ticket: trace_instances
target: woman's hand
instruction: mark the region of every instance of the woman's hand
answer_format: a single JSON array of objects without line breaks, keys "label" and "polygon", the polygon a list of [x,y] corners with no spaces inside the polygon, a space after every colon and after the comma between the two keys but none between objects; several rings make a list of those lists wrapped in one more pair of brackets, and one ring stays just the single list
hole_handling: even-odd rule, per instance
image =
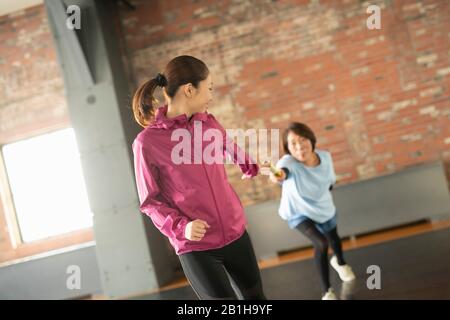
[{"label": "woman's hand", "polygon": [[206,232],[206,229],[210,227],[207,222],[199,219],[190,222],[186,225],[185,232],[185,238],[192,241],[201,241],[204,236]]},{"label": "woman's hand", "polygon": [[278,183],[286,179],[286,174],[284,170],[280,170],[278,174],[275,174],[271,171],[269,174],[269,179],[274,183]]},{"label": "woman's hand", "polygon": [[251,179],[253,176],[249,174],[244,174],[241,176],[241,180],[247,179]]},{"label": "woman's hand", "polygon": [[265,172],[264,174],[269,175],[269,179],[274,183],[278,183],[286,179],[287,176],[285,171],[282,169],[277,168],[269,161],[265,161],[261,166],[261,168],[263,168]]}]

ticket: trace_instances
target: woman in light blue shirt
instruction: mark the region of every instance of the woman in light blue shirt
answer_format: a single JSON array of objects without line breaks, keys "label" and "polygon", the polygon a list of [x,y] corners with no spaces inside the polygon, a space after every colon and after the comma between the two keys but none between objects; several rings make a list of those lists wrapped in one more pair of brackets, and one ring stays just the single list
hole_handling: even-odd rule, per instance
[{"label": "woman in light blue shirt", "polygon": [[353,281],[355,276],[351,268],[344,260],[341,242],[337,232],[336,209],[334,205],[331,190],[336,181],[331,154],[327,151],[315,149],[316,139],[314,132],[304,123],[292,122],[283,134],[283,145],[285,154],[277,163],[278,172],[270,174],[271,182],[282,184],[282,195],[279,210],[279,214],[288,224],[290,228],[298,230],[312,241],[315,251],[315,262],[320,275],[323,300],[332,300],[337,299],[329,280],[328,245],[332,247],[334,254],[330,262],[343,281]]}]

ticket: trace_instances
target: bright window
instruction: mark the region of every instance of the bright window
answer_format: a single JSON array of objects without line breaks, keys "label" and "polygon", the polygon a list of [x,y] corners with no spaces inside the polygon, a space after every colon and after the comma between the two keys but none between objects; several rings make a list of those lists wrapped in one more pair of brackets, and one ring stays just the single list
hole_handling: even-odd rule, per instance
[{"label": "bright window", "polygon": [[92,214],[88,203],[88,199],[81,167],[80,158],[73,129],[69,128],[21,141],[5,145],[2,150],[18,223],[23,242],[29,242],[85,228],[92,227]]}]

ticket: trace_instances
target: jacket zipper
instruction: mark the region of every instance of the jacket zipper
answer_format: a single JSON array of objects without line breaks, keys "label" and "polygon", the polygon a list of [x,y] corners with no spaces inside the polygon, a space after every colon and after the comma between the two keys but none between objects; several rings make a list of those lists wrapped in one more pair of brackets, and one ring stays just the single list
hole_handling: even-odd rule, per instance
[{"label": "jacket zipper", "polygon": [[218,215],[220,223],[220,225],[222,233],[223,243],[225,243],[225,235],[223,227],[223,223],[221,218],[217,203],[212,186],[208,175],[205,167],[202,160],[202,166],[203,168],[209,184],[212,195]]},{"label": "jacket zipper", "polygon": [[[223,243],[225,243],[225,233],[223,227],[223,223],[221,218],[219,209],[217,203],[216,199],[211,183],[204,164],[203,162],[203,158],[202,157],[201,164],[201,165],[205,173],[211,192],[212,196],[216,209],[217,214],[219,218],[222,235]],[[189,121],[188,119],[188,125],[187,123],[188,128],[192,128],[190,119]],[[193,149],[195,152],[195,145]],[[203,150],[203,145],[202,148]]]}]

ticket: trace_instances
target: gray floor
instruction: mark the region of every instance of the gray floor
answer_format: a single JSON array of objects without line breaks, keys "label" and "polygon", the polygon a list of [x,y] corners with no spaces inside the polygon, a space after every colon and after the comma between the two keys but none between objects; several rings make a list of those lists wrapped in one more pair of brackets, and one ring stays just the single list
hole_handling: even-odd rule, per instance
[{"label": "gray floor", "polygon": [[[345,254],[348,263],[351,264],[357,276],[357,280],[345,285],[339,280],[335,271],[330,270],[332,284],[339,296],[343,299],[450,299],[450,229],[446,229],[348,251]],[[268,299],[320,299],[319,281],[312,259],[296,262],[280,266],[262,270],[262,275],[265,292]],[[146,296],[140,297],[140,299],[150,300],[165,299],[177,300],[188,299],[197,299],[190,286],[180,288]],[[369,276],[366,269],[371,265],[378,265],[381,270],[381,289],[368,290],[366,282]]]}]

